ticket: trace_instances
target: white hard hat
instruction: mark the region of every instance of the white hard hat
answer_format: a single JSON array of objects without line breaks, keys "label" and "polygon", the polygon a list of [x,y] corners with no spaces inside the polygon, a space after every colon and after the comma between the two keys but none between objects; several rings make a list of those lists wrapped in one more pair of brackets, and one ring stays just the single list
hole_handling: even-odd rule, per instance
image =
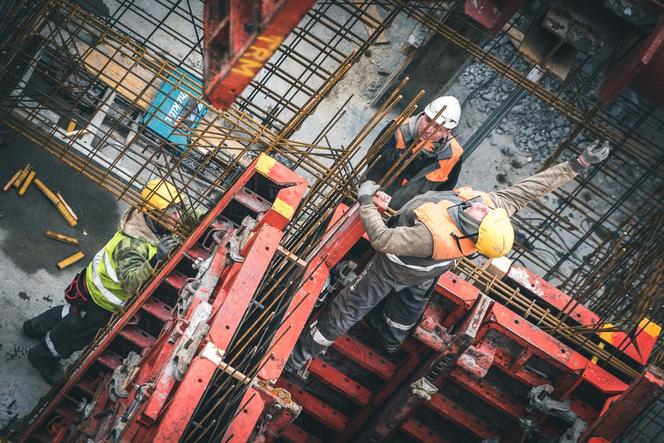
[{"label": "white hard hat", "polygon": [[443,112],[439,115],[435,122],[440,125],[448,129],[454,129],[458,124],[461,113],[461,107],[459,101],[454,96],[443,96],[436,99],[427,105],[424,112],[432,121],[440,111],[445,108]]}]

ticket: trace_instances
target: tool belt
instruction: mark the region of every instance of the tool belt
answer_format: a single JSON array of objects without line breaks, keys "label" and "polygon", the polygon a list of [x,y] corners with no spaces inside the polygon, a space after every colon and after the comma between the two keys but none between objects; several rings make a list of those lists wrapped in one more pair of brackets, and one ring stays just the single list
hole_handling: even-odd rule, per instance
[{"label": "tool belt", "polygon": [[87,288],[85,281],[85,274],[86,270],[85,268],[76,275],[72,281],[65,290],[64,293],[66,301],[76,307],[80,306],[81,304],[86,303],[90,300],[90,295]]}]

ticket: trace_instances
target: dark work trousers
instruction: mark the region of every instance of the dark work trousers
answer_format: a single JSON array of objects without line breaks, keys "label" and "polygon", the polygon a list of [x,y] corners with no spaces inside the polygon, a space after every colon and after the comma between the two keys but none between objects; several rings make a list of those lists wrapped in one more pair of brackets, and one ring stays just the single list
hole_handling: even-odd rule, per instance
[{"label": "dark work trousers", "polygon": [[77,301],[72,304],[67,304],[54,307],[34,318],[29,321],[36,330],[47,331],[37,346],[40,350],[40,355],[45,366],[56,366],[60,359],[69,357],[72,353],[83,348],[92,342],[97,332],[108,323],[112,315],[110,312],[96,305],[93,301]]},{"label": "dark work trousers", "polygon": [[49,316],[49,320],[54,317],[57,312],[61,317],[56,321],[43,339],[54,357],[61,358],[67,358],[74,352],[79,350],[90,344],[99,330],[108,323],[112,314],[106,310],[97,306],[92,300],[85,302],[78,302],[74,305],[68,304],[51,308],[42,315],[55,311]]},{"label": "dark work trousers", "polygon": [[333,343],[337,338],[344,334],[387,297],[381,312],[375,314],[378,319],[377,330],[384,342],[390,344],[401,344],[419,320],[430,298],[435,279],[429,278],[413,286],[405,285],[393,280],[384,273],[374,257],[357,277],[353,283],[345,287],[321,312],[316,322],[311,324],[309,330],[301,335],[286,366],[289,371],[297,371],[309,360],[317,356]]}]

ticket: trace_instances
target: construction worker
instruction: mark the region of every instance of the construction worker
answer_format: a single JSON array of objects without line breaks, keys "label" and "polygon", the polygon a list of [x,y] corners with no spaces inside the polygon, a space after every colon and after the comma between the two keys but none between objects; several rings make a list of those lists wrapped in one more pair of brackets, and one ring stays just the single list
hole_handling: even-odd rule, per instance
[{"label": "construction worker", "polygon": [[119,311],[125,303],[134,296],[142,285],[153,275],[158,262],[166,259],[171,251],[178,246],[178,242],[164,226],[147,216],[147,212],[158,211],[177,221],[180,216],[177,204],[182,201],[176,187],[160,178],[149,181],[141,194],[145,202],[142,210],[131,208],[123,215],[117,232],[95,256],[82,272],[76,275],[65,291],[66,304],[54,307],[23,323],[23,331],[28,337],[39,339],[39,343],[28,351],[28,359],[40,372],[46,381],[52,384],[64,374],[59,361],[91,343],[99,330],[107,324],[113,313]]},{"label": "construction worker", "polygon": [[[323,352],[338,338],[369,313],[369,324],[376,329],[384,347],[389,352],[396,352],[411,330],[419,320],[429,300],[434,285],[439,276],[451,267],[455,259],[479,253],[489,258],[505,256],[512,248],[514,233],[509,217],[533,201],[570,181],[582,170],[605,159],[609,153],[608,143],[601,145],[597,141],[584,150],[578,158],[553,166],[506,189],[488,193],[475,191],[468,187],[447,191],[431,191],[410,200],[391,219],[387,227],[373,202],[373,195],[380,187],[372,181],[365,181],[359,189],[360,217],[372,246],[377,252],[352,284],[348,285],[322,310],[317,319],[300,337],[285,367],[286,371],[297,372],[309,360]],[[384,299],[384,306],[372,311]]]},{"label": "construction worker", "polygon": [[[380,149],[376,162],[370,165],[366,173],[366,180],[371,180],[378,183],[399,160],[412,155],[412,160],[383,191],[392,196],[389,206],[396,211],[415,196],[431,190],[450,190],[455,187],[461,170],[463,149],[451,132],[458,124],[461,113],[461,107],[458,100],[451,96],[443,96],[436,99],[425,107],[424,112],[409,118],[396,130],[393,136]],[[389,127],[388,125],[375,140],[379,140]]]}]

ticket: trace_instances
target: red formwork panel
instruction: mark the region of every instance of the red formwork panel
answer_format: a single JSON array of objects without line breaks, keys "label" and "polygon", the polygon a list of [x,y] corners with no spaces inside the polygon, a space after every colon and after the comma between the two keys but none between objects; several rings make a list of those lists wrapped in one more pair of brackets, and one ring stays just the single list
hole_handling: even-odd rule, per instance
[{"label": "red formwork panel", "polygon": [[[507,279],[516,282],[520,288],[528,291],[552,308],[557,311],[565,314],[569,322],[576,324],[588,326],[596,326],[599,330],[612,328],[614,326],[608,323],[600,324],[600,317],[582,304],[572,300],[567,295],[533,272],[519,265],[512,265],[507,275]],[[620,331],[608,332],[599,332],[595,334],[599,339],[615,348],[626,356],[642,365],[646,365],[654,348],[662,327],[644,318],[631,334]]]},{"label": "red formwork panel", "polygon": [[[20,441],[74,441],[85,433],[85,439],[128,441],[175,441],[188,421],[187,410],[195,407],[217,365],[207,359],[199,358],[200,349],[210,343],[222,346],[228,341],[228,334],[235,330],[277,248],[287,226],[307,189],[307,183],[303,178],[262,153],[240,176],[204,218],[199,226],[125,311],[116,317],[109,332],[62,385],[54,388],[48,401],[35,415],[20,437]],[[226,245],[242,224],[233,211],[226,211],[232,201],[246,208],[246,212],[256,214],[256,223],[248,240],[240,251],[244,261],[231,261]],[[199,347],[193,347],[193,358],[183,380],[179,381],[173,375],[182,347],[191,346],[193,335],[200,339]],[[128,367],[118,398],[109,399],[109,382],[113,370],[120,370],[128,364],[131,350],[138,354],[138,363]],[[184,313],[180,316],[175,309],[195,278],[198,284]],[[100,417],[81,412],[81,404],[114,411]],[[268,192],[273,198],[260,197],[260,188],[266,181],[274,192]],[[206,304],[210,313],[209,320],[199,318]],[[205,243],[212,237],[217,238],[216,248]],[[199,329],[189,329],[199,325],[205,325]],[[197,272],[202,265],[206,271]]]},{"label": "red formwork panel", "polygon": [[[661,373],[649,367],[641,378],[627,382],[622,374],[611,372],[496,301],[492,300],[471,284],[453,273],[445,273],[438,281],[432,299],[421,320],[398,355],[386,355],[365,324],[356,325],[324,355],[311,362],[308,379],[301,380],[289,375],[280,377],[277,384],[293,394],[293,398],[302,408],[300,415],[289,424],[264,436],[268,441],[289,434],[329,441],[381,441],[388,438],[398,441],[434,441],[455,442],[478,441],[500,436],[502,441],[521,441],[524,435],[518,422],[525,417],[532,417],[544,439],[562,435],[570,425],[530,407],[528,395],[533,388],[548,384],[552,386],[551,399],[568,403],[571,411],[587,424],[584,440],[605,438],[609,441],[621,432],[647,404],[663,392]],[[598,317],[582,305],[572,303],[569,297],[526,269],[514,267],[515,271],[504,279],[537,299],[537,303],[568,314],[569,319],[583,325],[597,323]],[[648,331],[638,346],[621,344],[622,357],[639,366],[650,351],[650,340],[656,340],[657,329],[644,327]],[[614,345],[626,337],[603,338]],[[633,348],[642,349],[640,354],[633,352]],[[637,404],[639,396],[647,401]]]}]

